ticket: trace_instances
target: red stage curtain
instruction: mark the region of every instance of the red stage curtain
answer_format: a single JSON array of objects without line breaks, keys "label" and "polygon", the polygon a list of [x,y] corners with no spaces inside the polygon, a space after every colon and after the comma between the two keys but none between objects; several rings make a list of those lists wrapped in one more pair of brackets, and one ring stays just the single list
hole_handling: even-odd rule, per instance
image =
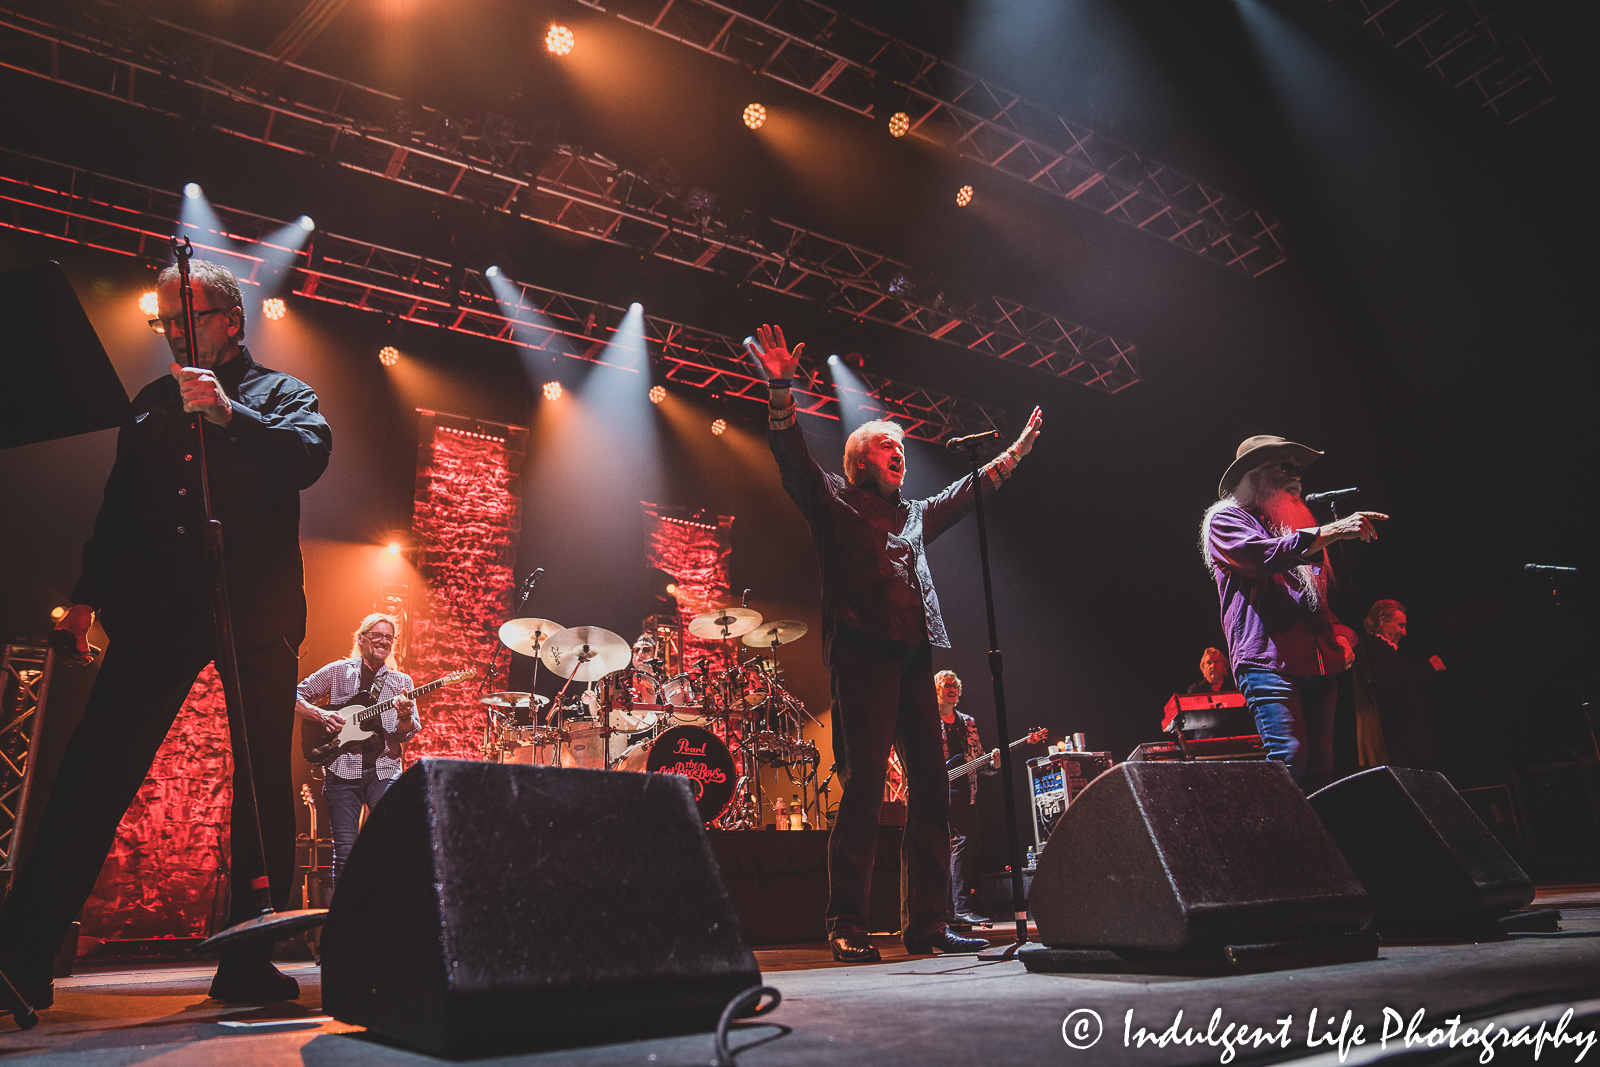
[{"label": "red stage curtain", "polygon": [[225,873],[229,833],[232,763],[222,681],[213,666],[208,665],[197,679],[136,798],[119,825],[115,841],[84,912],[82,934],[102,938],[145,938],[207,936],[215,895]]},{"label": "red stage curtain", "polygon": [[672,575],[677,580],[679,617],[684,627],[683,669],[687,671],[702,658],[709,659],[713,671],[728,669],[736,662],[737,644],[719,640],[705,640],[689,634],[686,626],[694,617],[714,607],[726,605],[730,599],[728,569],[734,516],[717,516],[715,524],[674,514],[677,509],[642,501],[646,522],[648,564]]},{"label": "red stage curtain", "polygon": [[[426,582],[425,602],[415,612],[405,668],[420,685],[456,669],[486,663],[497,642],[497,631],[510,606],[515,583],[513,569],[520,532],[520,466],[527,433],[523,428],[477,423],[423,411],[419,427],[418,465],[412,531],[417,550],[416,565]],[[419,712],[423,729],[406,748],[406,764],[428,757],[480,758],[486,707],[476,700],[477,682],[442,689],[423,699]]]}]

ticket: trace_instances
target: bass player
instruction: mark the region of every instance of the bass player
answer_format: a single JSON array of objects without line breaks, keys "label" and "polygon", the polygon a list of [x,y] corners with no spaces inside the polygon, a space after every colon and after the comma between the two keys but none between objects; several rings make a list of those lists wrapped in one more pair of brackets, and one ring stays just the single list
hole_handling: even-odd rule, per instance
[{"label": "bass player", "polygon": [[297,688],[296,713],[305,721],[300,729],[320,737],[335,734],[345,725],[345,717],[332,708],[353,704],[368,706],[394,698],[394,707],[377,717],[379,727],[365,745],[345,745],[326,765],[323,787],[334,851],[332,879],[334,888],[358,833],[362,806],[372,809],[401,770],[401,746],[415,736],[420,727],[413,700],[407,695],[415,688],[409,675],[389,668],[388,661],[396,636],[396,618],[382,612],[366,615],[354,633],[350,657],[327,664],[300,682]]}]

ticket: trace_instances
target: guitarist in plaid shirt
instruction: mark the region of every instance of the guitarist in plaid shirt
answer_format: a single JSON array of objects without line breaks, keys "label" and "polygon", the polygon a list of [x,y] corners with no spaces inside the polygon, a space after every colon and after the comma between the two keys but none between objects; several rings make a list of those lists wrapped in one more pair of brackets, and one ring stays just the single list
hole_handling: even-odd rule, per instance
[{"label": "guitarist in plaid shirt", "polygon": [[413,700],[403,695],[415,688],[409,675],[389,669],[387,663],[396,635],[396,618],[380,612],[366,616],[355,632],[350,658],[332,662],[307,677],[297,687],[296,713],[305,720],[301,731],[315,731],[314,723],[336,734],[346,720],[335,708],[355,701],[365,707],[396,697],[395,708],[377,716],[380,727],[371,741],[358,749],[347,745],[327,764],[323,790],[334,848],[333,877],[334,887],[358,833],[362,806],[372,809],[401,770],[401,746],[415,736],[420,727]]}]

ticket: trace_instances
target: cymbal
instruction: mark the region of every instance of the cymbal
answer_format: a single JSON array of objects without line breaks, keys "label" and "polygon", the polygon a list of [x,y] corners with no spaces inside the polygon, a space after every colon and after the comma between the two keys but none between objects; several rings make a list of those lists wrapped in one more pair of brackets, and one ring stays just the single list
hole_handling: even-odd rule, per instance
[{"label": "cymbal", "polygon": [[545,640],[540,656],[545,665],[561,677],[584,682],[595,681],[612,672],[628,665],[632,656],[631,646],[617,634],[599,627],[579,626],[556,631]]},{"label": "cymbal", "polygon": [[757,610],[739,607],[716,608],[698,616],[689,623],[689,632],[695,636],[707,639],[724,639],[742,636],[759,626],[763,617]]},{"label": "cymbal", "polygon": [[495,692],[479,697],[480,702],[499,707],[524,708],[536,705],[542,708],[547,706],[550,702],[548,697],[524,692]]},{"label": "cymbal", "polygon": [[535,618],[511,619],[499,628],[499,638],[504,645],[513,651],[528,656],[536,656],[539,645],[552,634],[563,629],[562,625],[547,619]]},{"label": "cymbal", "polygon": [[764,621],[755,629],[743,636],[742,640],[745,645],[758,648],[769,648],[775,645],[782,645],[790,643],[804,636],[809,630],[808,623],[798,620],[783,620],[781,621]]}]

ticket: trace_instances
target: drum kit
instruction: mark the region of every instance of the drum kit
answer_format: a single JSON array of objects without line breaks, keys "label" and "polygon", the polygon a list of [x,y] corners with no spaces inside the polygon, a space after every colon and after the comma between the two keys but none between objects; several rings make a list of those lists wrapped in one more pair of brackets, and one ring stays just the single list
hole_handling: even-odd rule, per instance
[{"label": "drum kit", "polygon": [[[758,652],[724,670],[715,670],[703,659],[696,670],[667,676],[647,649],[633,649],[616,633],[594,626],[565,627],[545,618],[516,618],[498,630],[502,645],[535,660],[535,684],[541,666],[562,679],[562,689],[554,700],[531,692],[495,692],[478,697],[489,711],[482,756],[492,761],[594,769],[677,774],[688,779],[704,823],[722,829],[753,829],[762,826],[761,766],[782,767],[808,796],[814,795],[818,755],[815,745],[801,736],[804,723],[813,719],[781,683],[777,649],[806,635],[807,624],[796,620],[768,621],[747,606],[709,610],[688,623],[689,633],[709,641],[741,641]],[[577,682],[585,685],[575,696],[567,695]]]}]

